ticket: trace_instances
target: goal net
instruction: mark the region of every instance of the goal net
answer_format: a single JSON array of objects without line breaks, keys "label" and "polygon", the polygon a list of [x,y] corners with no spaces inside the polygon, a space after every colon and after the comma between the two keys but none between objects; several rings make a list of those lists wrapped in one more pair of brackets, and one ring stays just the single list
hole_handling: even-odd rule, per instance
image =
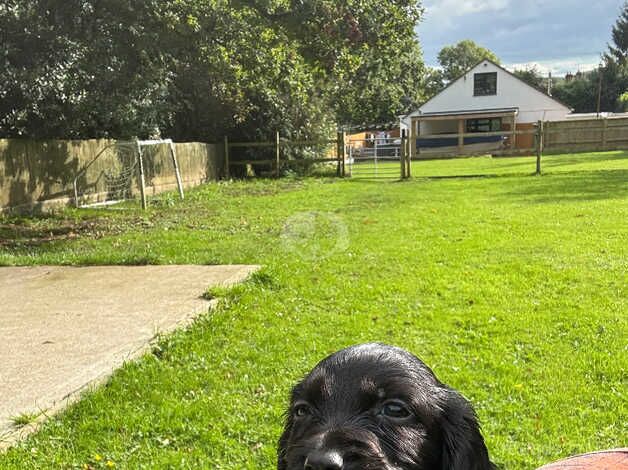
[{"label": "goal net", "polygon": [[140,197],[142,205],[146,209],[148,196],[174,189],[178,190],[180,197],[184,198],[183,187],[174,144],[171,139],[118,142],[108,145],[97,152],[92,160],[86,163],[74,179],[75,206],[80,207],[92,207],[112,205],[125,200]]}]

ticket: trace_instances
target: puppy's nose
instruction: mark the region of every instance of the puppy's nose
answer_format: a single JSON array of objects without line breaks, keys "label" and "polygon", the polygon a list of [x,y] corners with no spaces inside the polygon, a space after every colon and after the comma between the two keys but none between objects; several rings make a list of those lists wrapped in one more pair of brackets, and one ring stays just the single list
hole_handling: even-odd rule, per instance
[{"label": "puppy's nose", "polygon": [[310,453],[307,457],[304,466],[304,470],[343,470],[343,457],[336,451],[324,451],[318,450]]}]

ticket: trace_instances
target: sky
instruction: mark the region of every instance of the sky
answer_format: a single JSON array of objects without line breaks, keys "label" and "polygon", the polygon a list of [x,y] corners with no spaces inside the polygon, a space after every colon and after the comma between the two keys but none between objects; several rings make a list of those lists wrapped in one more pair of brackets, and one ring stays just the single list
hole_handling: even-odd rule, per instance
[{"label": "sky", "polygon": [[620,13],[624,0],[424,0],[425,16],[417,30],[427,65],[438,66],[437,55],[441,48],[464,39],[471,39],[494,52],[507,68],[523,68],[527,65],[536,65],[543,74],[551,73],[561,76],[568,72],[586,71],[594,68],[600,63],[600,54],[607,49],[607,43],[611,41],[611,30]]}]

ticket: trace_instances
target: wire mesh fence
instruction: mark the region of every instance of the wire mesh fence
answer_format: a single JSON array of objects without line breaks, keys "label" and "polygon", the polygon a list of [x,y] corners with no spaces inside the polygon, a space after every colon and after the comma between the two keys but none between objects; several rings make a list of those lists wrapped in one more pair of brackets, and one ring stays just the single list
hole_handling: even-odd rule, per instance
[{"label": "wire mesh fence", "polygon": [[399,179],[401,175],[402,151],[402,138],[397,138],[376,137],[368,139],[349,139],[347,145],[347,150],[346,154],[348,171],[348,176],[355,178],[380,179]]}]

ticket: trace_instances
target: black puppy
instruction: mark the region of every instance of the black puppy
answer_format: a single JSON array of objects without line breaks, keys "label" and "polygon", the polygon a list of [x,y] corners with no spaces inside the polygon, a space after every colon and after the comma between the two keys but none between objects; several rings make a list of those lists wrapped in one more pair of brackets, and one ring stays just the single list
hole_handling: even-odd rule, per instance
[{"label": "black puppy", "polygon": [[488,470],[493,469],[473,408],[460,394],[440,382],[429,368],[415,356],[401,349],[380,344],[366,344],[342,350],[323,360],[293,389],[284,431],[279,441],[278,470]]}]

